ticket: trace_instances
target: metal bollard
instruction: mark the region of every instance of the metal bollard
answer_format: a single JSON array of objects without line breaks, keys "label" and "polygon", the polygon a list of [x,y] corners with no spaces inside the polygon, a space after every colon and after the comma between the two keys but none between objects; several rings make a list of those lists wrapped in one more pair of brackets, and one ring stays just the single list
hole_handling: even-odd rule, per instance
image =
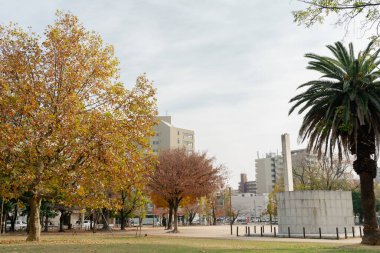
[{"label": "metal bollard", "polygon": [[347,236],[347,232],[346,227],[344,227],[345,237],[345,239],[349,238]]},{"label": "metal bollard", "polygon": [[256,235],[256,226],[254,226],[254,232]]},{"label": "metal bollard", "polygon": [[290,239],[290,227],[288,227],[288,236]]},{"label": "metal bollard", "polygon": [[336,227],[336,230],[337,240],[339,240],[339,234],[338,227]]},{"label": "metal bollard", "polygon": [[272,228],[274,229],[274,237],[276,237],[276,227]]},{"label": "metal bollard", "polygon": [[250,236],[250,227],[248,227],[248,236]]},{"label": "metal bollard", "polygon": [[360,225],[359,227],[360,237],[362,237],[362,229]]},{"label": "metal bollard", "polygon": [[261,227],[260,231],[261,229],[261,237],[263,237],[263,227]]},{"label": "metal bollard", "polygon": [[322,239],[322,237],[321,228],[319,226],[319,238]]},{"label": "metal bollard", "polygon": [[305,229],[305,227],[303,227],[303,238],[306,238]]},{"label": "metal bollard", "polygon": [[265,231],[264,232],[265,225],[262,226],[263,234]]},{"label": "metal bollard", "polygon": [[236,235],[238,238],[239,235],[238,227],[239,228],[237,225],[236,230]]},{"label": "metal bollard", "polygon": [[355,238],[355,230],[353,226],[352,229],[353,238]]}]

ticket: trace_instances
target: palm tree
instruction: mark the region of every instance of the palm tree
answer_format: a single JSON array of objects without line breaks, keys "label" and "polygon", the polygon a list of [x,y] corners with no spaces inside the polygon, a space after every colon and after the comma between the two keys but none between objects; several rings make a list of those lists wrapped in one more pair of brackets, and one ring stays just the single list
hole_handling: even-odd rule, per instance
[{"label": "palm tree", "polygon": [[375,209],[374,180],[377,168],[376,147],[379,147],[380,133],[380,75],[378,55],[380,50],[374,50],[372,41],[364,51],[355,56],[353,46],[350,42],[348,51],[339,41],[326,47],[332,52],[333,58],[311,54],[304,55],[310,59],[307,69],[315,70],[323,74],[320,79],[307,82],[298,88],[308,88],[289,101],[294,103],[289,112],[290,115],[297,107],[299,114],[306,112],[298,135],[302,141],[309,139],[308,150],[322,156],[329,154],[332,158],[333,152],[338,152],[339,158],[350,153],[356,157],[352,167],[360,177],[361,192],[364,215],[364,234],[362,244],[380,245],[380,233],[377,222]]}]

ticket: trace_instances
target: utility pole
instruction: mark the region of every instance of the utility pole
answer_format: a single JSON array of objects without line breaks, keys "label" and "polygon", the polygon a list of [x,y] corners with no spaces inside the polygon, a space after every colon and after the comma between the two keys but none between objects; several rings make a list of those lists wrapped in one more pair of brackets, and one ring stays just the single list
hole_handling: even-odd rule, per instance
[{"label": "utility pole", "polygon": [[230,224],[231,236],[233,233],[232,227],[233,221],[232,206],[232,200],[231,187],[229,187],[229,191],[230,203]]}]

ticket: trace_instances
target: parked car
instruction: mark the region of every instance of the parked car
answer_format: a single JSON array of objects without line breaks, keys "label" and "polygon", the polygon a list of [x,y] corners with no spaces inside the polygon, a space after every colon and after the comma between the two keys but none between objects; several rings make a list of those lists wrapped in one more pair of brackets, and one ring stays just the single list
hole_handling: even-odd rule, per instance
[{"label": "parked car", "polygon": [[[15,227],[13,228],[17,231],[18,230],[25,230],[27,226],[27,223],[23,221],[20,220],[16,220],[15,223]],[[6,221],[6,228],[9,230],[11,227],[11,221],[7,220],[9,221]]]},{"label": "parked car", "polygon": [[237,224],[247,224],[247,218],[243,217],[238,217],[236,221]]},{"label": "parked car", "polygon": [[200,219],[198,218],[194,218],[192,222],[193,225],[200,225],[201,223]]}]

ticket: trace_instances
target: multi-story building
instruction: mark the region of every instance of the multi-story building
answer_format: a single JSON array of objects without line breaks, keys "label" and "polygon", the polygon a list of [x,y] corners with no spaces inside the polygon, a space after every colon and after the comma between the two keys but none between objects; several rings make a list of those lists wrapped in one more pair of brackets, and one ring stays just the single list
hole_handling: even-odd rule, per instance
[{"label": "multi-story building", "polygon": [[242,173],[240,174],[241,179],[239,183],[239,192],[244,193],[246,192],[247,175],[248,174]]},{"label": "multi-story building", "polygon": [[256,181],[247,181],[246,184],[246,192],[249,193],[257,193],[257,186]]},{"label": "multi-story building", "polygon": [[151,146],[153,151],[157,154],[161,151],[165,150],[176,149],[180,149],[184,148],[188,151],[194,151],[194,131],[173,126],[171,122],[171,116],[158,116],[159,124],[154,127],[155,135],[150,140]]},{"label": "multi-story building", "polygon": [[243,173],[240,174],[241,178],[241,181],[239,183],[239,192],[242,193],[256,193],[257,188],[256,181],[248,181],[247,178],[247,174]]},{"label": "multi-story building", "polygon": [[[282,155],[272,153],[268,153],[264,158],[259,158],[255,160],[256,173],[257,193],[269,193],[273,190],[275,183],[280,181],[283,176],[284,168],[283,163],[283,159]],[[315,154],[306,153],[306,149],[300,149],[298,150],[292,150],[291,153],[292,164],[293,170],[299,168],[303,166],[312,166],[316,164],[318,160]]]},{"label": "multi-story building", "polygon": [[269,193],[273,190],[275,183],[279,181],[283,174],[283,157],[274,153],[269,153],[263,158],[259,158],[255,160],[256,175],[257,193],[261,194],[264,193]]}]

